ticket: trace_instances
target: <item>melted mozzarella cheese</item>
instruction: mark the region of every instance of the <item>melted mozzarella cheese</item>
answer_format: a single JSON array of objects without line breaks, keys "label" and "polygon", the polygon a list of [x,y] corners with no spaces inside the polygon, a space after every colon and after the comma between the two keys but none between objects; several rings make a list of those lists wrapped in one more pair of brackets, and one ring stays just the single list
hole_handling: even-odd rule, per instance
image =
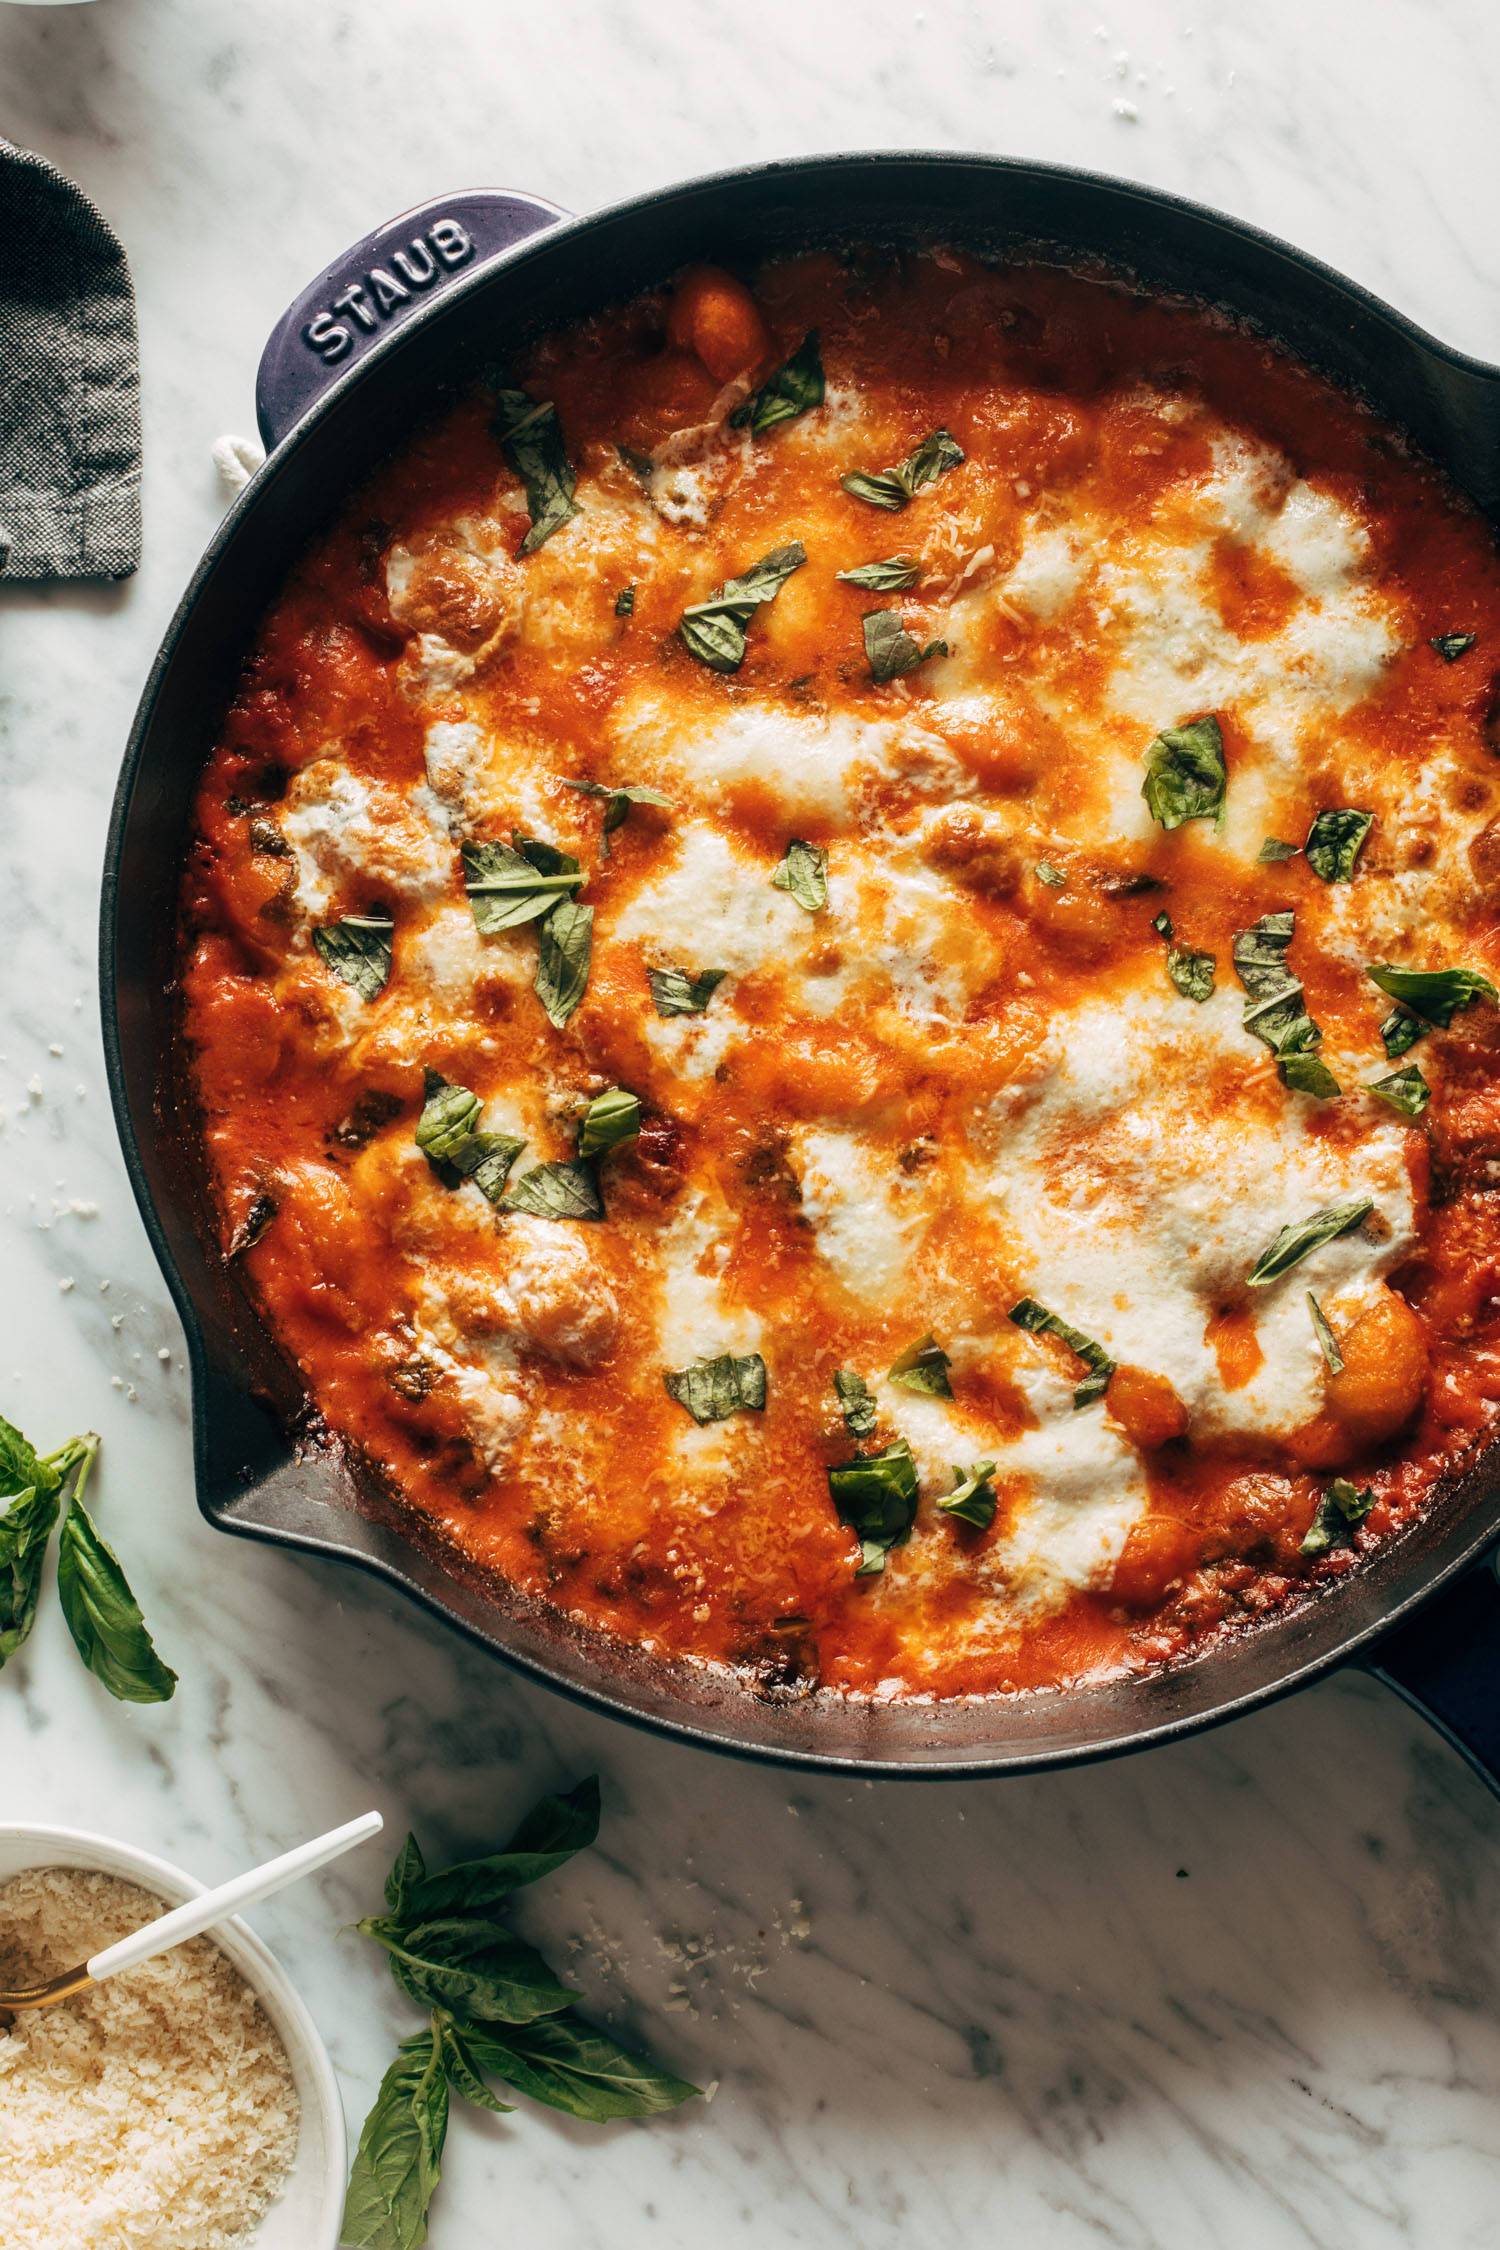
[{"label": "melted mozzarella cheese", "polygon": [[803,1215],[813,1224],[819,1256],[852,1297],[869,1302],[898,1300],[925,1218],[921,1181],[908,1179],[892,1166],[889,1151],[879,1143],[833,1129],[803,1129],[795,1138],[793,1158],[801,1185]]},{"label": "melted mozzarella cheese", "polygon": [[947,796],[967,787],[966,779],[943,739],[911,717],[868,719],[846,712],[815,713],[757,704],[736,704],[708,720],[673,712],[652,697],[637,701],[616,721],[623,754],[660,760],[680,781],[701,792],[749,789],[770,794],[787,816],[829,823],[849,820],[865,786],[897,777],[921,792]]},{"label": "melted mozzarella cheese", "polygon": [[658,1331],[660,1363],[667,1370],[679,1370],[696,1361],[727,1352],[742,1354],[755,1350],[762,1338],[761,1323],[752,1310],[727,1298],[722,1281],[733,1245],[734,1219],[724,1199],[704,1189],[688,1193],[659,1240],[658,1251],[661,1291]]},{"label": "melted mozzarella cheese", "polygon": [[673,831],[674,854],[670,867],[654,869],[613,923],[614,938],[639,944],[650,963],[721,968],[740,975],[774,962],[785,962],[808,946],[811,919],[785,891],[772,885],[772,867],[756,864],[704,820],[686,822]]},{"label": "melted mozzarella cheese", "polygon": [[407,900],[431,900],[452,888],[456,860],[442,808],[428,789],[399,790],[364,780],[331,756],[300,769],[289,785],[278,824],[297,861],[296,897],[304,913],[312,919],[327,911],[340,884],[356,882],[369,894],[388,890]]}]

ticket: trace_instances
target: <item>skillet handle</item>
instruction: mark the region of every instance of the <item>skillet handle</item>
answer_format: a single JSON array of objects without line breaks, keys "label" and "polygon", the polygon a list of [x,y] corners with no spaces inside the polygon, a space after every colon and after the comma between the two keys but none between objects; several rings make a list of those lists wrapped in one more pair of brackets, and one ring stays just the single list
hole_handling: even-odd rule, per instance
[{"label": "skillet handle", "polygon": [[537,197],[494,190],[473,190],[431,200],[403,214],[352,246],[311,282],[274,327],[262,355],[256,379],[257,421],[266,450],[272,450],[349,366],[426,301],[460,277],[494,261],[532,235],[559,222],[567,213]]},{"label": "skillet handle", "polygon": [[1397,1692],[1448,1739],[1492,1790],[1500,1795],[1500,1589],[1495,1554],[1462,1575],[1378,1640],[1364,1662],[1372,1674]]}]

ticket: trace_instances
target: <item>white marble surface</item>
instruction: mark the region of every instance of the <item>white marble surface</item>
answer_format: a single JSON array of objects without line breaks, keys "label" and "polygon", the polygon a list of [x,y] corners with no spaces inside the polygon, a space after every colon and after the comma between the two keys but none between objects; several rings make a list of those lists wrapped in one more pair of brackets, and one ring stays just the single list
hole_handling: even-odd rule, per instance
[{"label": "white marble surface", "polygon": [[[250,427],[250,378],[266,326],[307,276],[374,220],[457,184],[519,185],[581,210],[674,176],[771,154],[855,146],[969,146],[1076,160],[1196,194],[1292,236],[1469,349],[1500,359],[1500,235],[1496,235],[1500,20],[1489,0],[1122,0],[1097,13],[1060,0],[910,7],[883,0],[759,0],[752,9],[655,0],[107,0],[86,8],[12,10],[0,1],[0,131],[51,156],[91,189],[125,237],[140,290],[148,455],[146,565],[123,591],[0,595],[0,1406],[49,1443],[91,1422],[106,1436],[99,1514],[118,1535],[183,1687],[164,1711],[117,1710],[81,1676],[54,1615],[0,1684],[0,1813],[104,1826],[216,1875],[372,1801],[443,1849],[490,1839],[535,1787],[598,1766],[608,1813],[603,1848],[536,1901],[536,1926],[585,1939],[577,1973],[600,2006],[635,2005],[674,2064],[719,2087],[711,2108],[592,2137],[541,2114],[456,2122],[432,2240],[442,2250],[505,2239],[551,2246],[1010,2244],[1168,2250],[1494,2244],[1500,2179],[1500,1808],[1404,1708],[1367,1683],[1337,1681],[1209,1739],[1101,1770],[992,1786],[855,1786],[744,1767],[622,1731],[519,1682],[362,1580],[211,1535],[192,1508],[181,1342],[120,1170],[101,1072],[92,967],[97,874],[114,769],[149,653],[220,506],[208,450],[219,432]],[[403,2015],[378,1963],[336,1930],[379,1884],[368,1860],[260,1912],[329,2035],[356,2121]]]}]

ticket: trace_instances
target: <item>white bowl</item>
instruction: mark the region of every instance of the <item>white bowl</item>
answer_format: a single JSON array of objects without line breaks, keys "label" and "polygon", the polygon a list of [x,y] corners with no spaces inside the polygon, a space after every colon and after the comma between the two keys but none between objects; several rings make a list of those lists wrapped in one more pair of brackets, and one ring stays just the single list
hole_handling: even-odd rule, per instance
[{"label": "white bowl", "polygon": [[[340,2092],[327,2051],[287,1972],[245,1922],[235,1917],[208,1933],[256,1994],[285,2048],[302,2108],[294,2167],[281,2194],[250,2238],[254,2250],[338,2250],[347,2171],[347,2144]],[[95,1833],[63,1827],[0,1823],[0,1884],[26,1871],[50,1866],[79,1868],[125,1878],[176,1906],[201,1893],[207,1886],[154,1855]]]}]

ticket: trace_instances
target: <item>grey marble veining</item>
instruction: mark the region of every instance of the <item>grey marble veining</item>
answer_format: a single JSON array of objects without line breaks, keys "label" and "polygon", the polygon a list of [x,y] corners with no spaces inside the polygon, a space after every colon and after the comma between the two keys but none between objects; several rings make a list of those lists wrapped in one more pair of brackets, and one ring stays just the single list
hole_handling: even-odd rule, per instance
[{"label": "grey marble veining", "polygon": [[[0,1407],[48,1443],[92,1423],[107,1441],[97,1492],[183,1685],[168,1709],[121,1712],[83,1679],[51,1615],[0,1684],[4,1812],[107,1827],[216,1875],[374,1801],[440,1851],[490,1840],[537,1787],[598,1767],[607,1807],[603,1844],[527,1907],[593,2002],[717,2091],[709,2108],[601,2135],[537,2114],[455,2122],[433,2236],[437,2250],[507,2239],[580,2249],[1003,2243],[1052,2250],[1488,2247],[1500,2231],[1500,1808],[1402,1706],[1365,1681],[1339,1680],[1209,1738],[1098,1770],[988,1786],[874,1786],[769,1773],[628,1733],[514,1680],[372,1584],[208,1533],[191,1505],[181,1340],[124,1183],[102,1080],[92,968],[97,876],[114,768],[149,656],[222,503],[209,458],[218,434],[251,427],[250,380],[267,326],[310,274],[372,223],[445,187],[513,184],[581,211],[678,175],[775,154],[859,146],[972,146],[1081,162],[1194,194],[1292,236],[1467,349],[1500,359],[1500,235],[1496,235],[1500,20],[1485,0],[1135,0],[1109,7],[763,0],[752,10],[664,1],[101,0],[87,9],[13,10],[0,3],[0,130],[69,168],[108,210],[130,249],[141,299],[147,449],[146,566],[120,591],[0,594]],[[359,2117],[404,2014],[378,1963],[337,1929],[371,1899],[382,1869],[357,1862],[256,1916],[305,1984]]]}]

